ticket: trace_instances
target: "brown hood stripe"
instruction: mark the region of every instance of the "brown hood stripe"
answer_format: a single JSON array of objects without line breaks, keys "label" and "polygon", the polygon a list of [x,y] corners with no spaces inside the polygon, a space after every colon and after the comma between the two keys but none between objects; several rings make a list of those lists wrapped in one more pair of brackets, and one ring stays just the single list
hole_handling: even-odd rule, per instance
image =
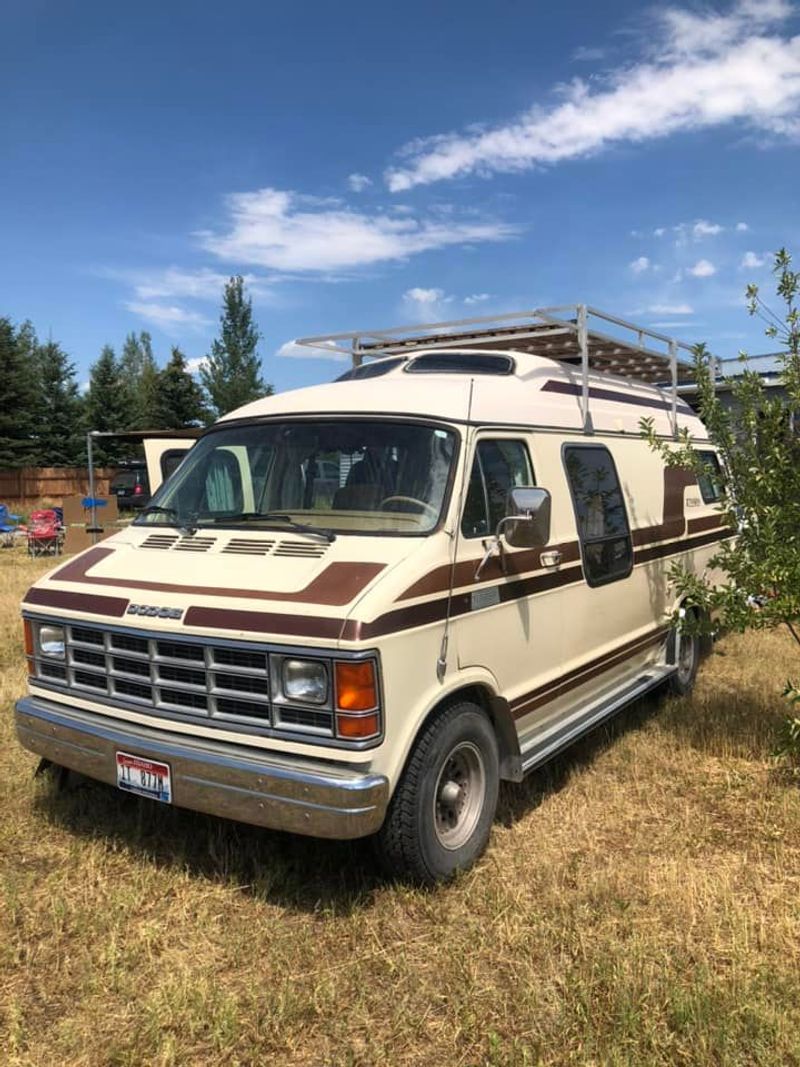
[{"label": "brown hood stripe", "polygon": [[328,618],[302,615],[194,606],[188,609],[183,621],[184,625],[219,630],[240,631],[294,637],[311,637],[329,640],[339,640],[345,620],[341,618]]},{"label": "brown hood stripe", "polygon": [[108,596],[87,594],[78,592],[32,588],[25,595],[23,603],[82,612],[110,617],[122,617],[125,613],[129,603],[128,599]]},{"label": "brown hood stripe", "polygon": [[127,578],[92,577],[88,573],[94,566],[112,554],[116,550],[96,547],[61,568],[50,576],[50,580],[165,593],[189,593],[217,598],[232,599],[269,600],[327,606],[343,606],[350,603],[387,566],[382,563],[354,562],[335,562],[330,564],[303,589],[296,592],[271,591],[165,583]]},{"label": "brown hood stripe", "polygon": [[611,652],[597,658],[522,696],[511,702],[511,707],[514,718],[518,719],[572,690],[592,680],[609,669],[642,652],[665,639],[669,631],[668,627],[659,627],[643,636],[621,645]]}]

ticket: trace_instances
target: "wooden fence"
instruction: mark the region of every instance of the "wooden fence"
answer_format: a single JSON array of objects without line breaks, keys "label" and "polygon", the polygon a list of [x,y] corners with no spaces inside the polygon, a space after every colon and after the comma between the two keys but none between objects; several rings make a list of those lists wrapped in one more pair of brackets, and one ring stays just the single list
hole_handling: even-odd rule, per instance
[{"label": "wooden fence", "polygon": [[[86,495],[89,489],[88,472],[87,467],[54,467],[48,468],[29,467],[17,469],[0,469],[0,503],[38,501],[45,500],[56,503],[65,497],[79,494]],[[108,496],[110,481],[117,468],[95,468],[95,491],[98,496]]]}]

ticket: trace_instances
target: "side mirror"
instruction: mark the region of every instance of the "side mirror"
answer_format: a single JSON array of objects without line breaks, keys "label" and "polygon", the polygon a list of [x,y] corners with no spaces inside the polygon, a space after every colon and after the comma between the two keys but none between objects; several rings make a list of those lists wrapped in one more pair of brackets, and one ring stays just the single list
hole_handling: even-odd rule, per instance
[{"label": "side mirror", "polygon": [[534,548],[546,546],[550,538],[551,510],[551,497],[548,491],[539,487],[513,487],[509,492],[507,500],[507,514],[500,524],[506,540],[511,547],[520,548]]}]

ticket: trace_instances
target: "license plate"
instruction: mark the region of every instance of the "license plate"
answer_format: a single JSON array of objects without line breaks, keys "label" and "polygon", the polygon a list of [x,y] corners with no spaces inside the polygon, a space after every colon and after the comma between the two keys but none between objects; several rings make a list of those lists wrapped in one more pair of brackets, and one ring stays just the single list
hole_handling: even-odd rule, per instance
[{"label": "license plate", "polygon": [[122,790],[170,804],[172,800],[170,768],[168,764],[117,751],[116,756],[117,786]]}]

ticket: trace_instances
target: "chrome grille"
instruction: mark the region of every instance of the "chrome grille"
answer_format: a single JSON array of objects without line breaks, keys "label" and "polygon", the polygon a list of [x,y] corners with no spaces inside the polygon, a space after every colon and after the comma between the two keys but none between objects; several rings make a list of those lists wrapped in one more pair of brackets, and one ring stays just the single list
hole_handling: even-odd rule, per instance
[{"label": "chrome grille", "polygon": [[92,697],[103,696],[136,708],[149,709],[169,717],[190,717],[220,726],[238,720],[272,730],[334,737],[334,717],[332,707],[291,707],[271,690],[272,675],[281,657],[266,650],[193,640],[178,640],[153,634],[141,635],[80,625],[66,625],[65,630],[66,650],[65,663],[52,662],[41,656],[36,656],[35,673],[43,682]]}]

